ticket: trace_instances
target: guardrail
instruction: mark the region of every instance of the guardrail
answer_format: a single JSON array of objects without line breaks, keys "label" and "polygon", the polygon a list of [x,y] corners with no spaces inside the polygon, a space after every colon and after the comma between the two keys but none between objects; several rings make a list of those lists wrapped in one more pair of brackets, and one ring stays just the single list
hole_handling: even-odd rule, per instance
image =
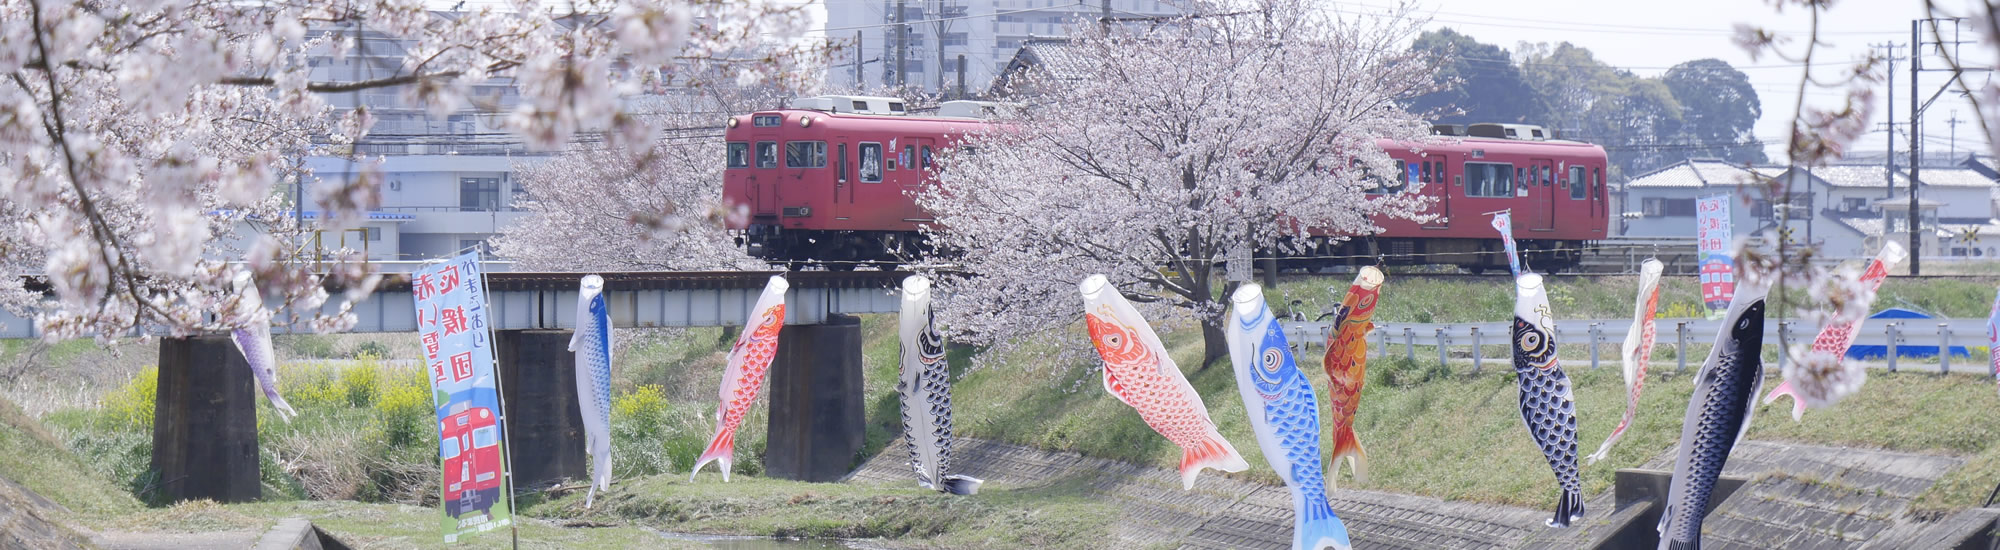
[{"label": "guardrail", "polygon": [[[1441,364],[1468,363],[1478,373],[1487,361],[1498,361],[1502,368],[1511,368],[1511,351],[1489,358],[1483,348],[1510,345],[1511,321],[1476,323],[1378,323],[1367,339],[1373,356],[1386,357],[1394,353],[1415,362],[1422,346],[1425,359],[1435,355]],[[1912,358],[1900,357],[1900,347],[1927,346],[1949,351],[1954,344],[1970,349],[1986,344],[1986,319],[1898,319],[1867,322],[1856,332],[1854,346],[1887,346],[1884,368],[1895,372]],[[1592,369],[1618,364],[1619,348],[1632,321],[1618,320],[1568,320],[1555,323],[1554,338],[1559,346],[1586,345],[1585,352],[1565,359],[1585,360]],[[1689,360],[1689,346],[1709,346],[1721,322],[1699,319],[1658,319],[1656,346],[1673,350],[1676,368],[1685,372],[1691,361],[1698,367],[1702,356]],[[1765,325],[1765,351],[1783,350],[1793,344],[1809,344],[1820,328],[1815,324],[1796,320],[1773,320]],[[1317,348],[1323,350],[1332,323],[1294,320],[1281,322],[1295,352],[1303,353]],[[1947,352],[1938,354],[1938,372],[1990,373],[1983,354],[1953,357]],[[1780,352],[1774,366],[1781,367],[1788,359]]]}]

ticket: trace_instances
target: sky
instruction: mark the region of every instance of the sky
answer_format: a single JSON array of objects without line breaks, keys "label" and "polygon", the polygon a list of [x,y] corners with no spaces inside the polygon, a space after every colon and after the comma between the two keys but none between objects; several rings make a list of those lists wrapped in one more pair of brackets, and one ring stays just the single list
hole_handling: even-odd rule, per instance
[{"label": "sky", "polygon": [[[1488,0],[1416,2],[1417,10],[1433,19],[1430,28],[1449,26],[1482,42],[1517,52],[1520,42],[1567,42],[1590,49],[1598,60],[1646,76],[1657,76],[1681,62],[1710,57],[1721,59],[1743,71],[1758,93],[1764,113],[1756,127],[1757,138],[1778,143],[1767,147],[1767,156],[1781,162],[1803,68],[1794,62],[1765,56],[1755,61],[1732,41],[1738,23],[1766,28],[1792,38],[1788,51],[1800,51],[1812,23],[1807,11],[1790,5],[1782,14],[1764,0],[1731,0],[1609,1],[1605,0]],[[1822,48],[1814,53],[1814,74],[1833,77],[1846,65],[1865,56],[1872,44],[1911,42],[1911,20],[1925,17],[1923,0],[1851,0],[1837,3],[1820,18]],[[1947,122],[1955,111],[1961,123],[1957,125],[1958,152],[1985,147],[1971,105],[1949,90],[1927,109],[1921,124],[1925,153],[1950,151],[1951,129]],[[1887,120],[1887,89],[1877,88],[1875,117],[1853,151],[1882,151],[1888,136],[1878,128]],[[1896,64],[1894,117],[1907,121],[1909,109],[1909,65],[1906,58]],[[1327,0],[1336,11],[1378,11],[1392,4],[1392,0]],[[1963,45],[1965,65],[1990,65],[1996,58],[1992,49],[1975,43]],[[1840,90],[1812,89],[1805,98],[1809,105],[1838,106],[1844,93]],[[1918,86],[1926,98],[1949,81],[1949,73],[1935,72],[1922,76]],[[1907,127],[1899,126],[1897,151],[1907,151]],[[1987,80],[1983,73],[1967,73],[1975,90]],[[1969,23],[1960,32],[1960,40],[1978,40]],[[1925,67],[1946,67],[1940,58],[1929,56]],[[1956,9],[1955,0],[1941,0],[1942,9]],[[1898,50],[1907,57],[1909,48]]]}]

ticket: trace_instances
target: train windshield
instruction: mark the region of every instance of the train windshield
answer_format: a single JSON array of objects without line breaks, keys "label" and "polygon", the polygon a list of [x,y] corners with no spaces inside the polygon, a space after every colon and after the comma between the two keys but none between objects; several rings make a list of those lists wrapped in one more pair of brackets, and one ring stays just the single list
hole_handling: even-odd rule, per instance
[{"label": "train windshield", "polygon": [[441,439],[441,458],[448,460],[456,457],[460,454],[459,439],[455,437],[449,437]]},{"label": "train windshield", "polygon": [[494,446],[497,442],[497,428],[493,426],[487,426],[476,429],[472,432],[474,448],[484,448]]},{"label": "train windshield", "polygon": [[727,168],[747,168],[750,166],[749,159],[749,145],[745,142],[729,142],[727,145]]}]

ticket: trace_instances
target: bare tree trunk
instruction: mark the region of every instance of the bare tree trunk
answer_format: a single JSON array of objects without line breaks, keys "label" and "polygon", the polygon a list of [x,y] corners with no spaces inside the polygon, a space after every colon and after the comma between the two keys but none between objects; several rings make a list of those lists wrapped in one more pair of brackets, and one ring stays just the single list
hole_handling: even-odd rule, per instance
[{"label": "bare tree trunk", "polygon": [[1263,285],[1268,291],[1276,289],[1278,285],[1279,267],[1278,259],[1274,256],[1259,259],[1262,269],[1262,273]]},{"label": "bare tree trunk", "polygon": [[1204,371],[1217,361],[1226,359],[1229,353],[1225,330],[1231,311],[1229,298],[1242,283],[1235,281],[1224,282],[1220,301],[1221,306],[1215,315],[1206,316],[1201,319],[1204,347],[1204,356],[1200,370]]}]

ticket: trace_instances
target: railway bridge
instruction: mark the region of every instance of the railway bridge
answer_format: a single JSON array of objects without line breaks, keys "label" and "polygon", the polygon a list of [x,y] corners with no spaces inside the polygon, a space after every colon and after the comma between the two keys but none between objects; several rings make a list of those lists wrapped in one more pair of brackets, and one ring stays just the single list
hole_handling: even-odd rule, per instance
[{"label": "railway bridge", "polygon": [[[788,279],[786,322],[767,382],[771,411],[768,417],[767,475],[791,479],[831,482],[846,474],[862,447],[865,409],[862,393],[862,342],[858,314],[897,312],[901,306],[897,287],[908,272],[604,272],[606,299],[616,328],[742,326],[770,276],[782,274]],[[586,479],[584,432],[575,394],[574,356],[568,349],[581,273],[490,272],[485,274],[497,371],[506,409],[508,441],[516,487],[531,487],[564,478]],[[153,461],[169,500],[208,498],[229,503],[260,498],[255,386],[246,362],[225,334],[160,339]],[[367,300],[353,306],[358,322],[352,332],[385,333],[418,331],[408,277],[390,275]],[[0,338],[36,338],[32,322],[0,310]],[[274,334],[308,331],[300,327],[275,325]],[[273,319],[289,319],[291,312],[280,310]]]}]

